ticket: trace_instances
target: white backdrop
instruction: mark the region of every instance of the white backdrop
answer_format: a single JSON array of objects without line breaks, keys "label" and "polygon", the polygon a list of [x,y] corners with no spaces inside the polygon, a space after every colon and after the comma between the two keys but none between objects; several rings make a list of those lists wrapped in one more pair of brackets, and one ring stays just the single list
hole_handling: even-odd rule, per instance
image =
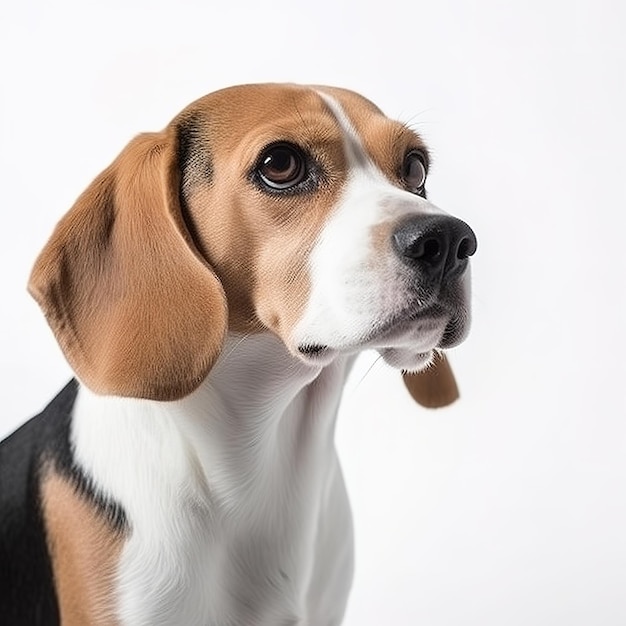
[{"label": "white backdrop", "polygon": [[0,7],[0,170],[2,194],[0,343],[2,359],[0,435],[41,409],[71,374],[25,285],[32,262],[54,225],[82,190],[136,132],[160,129],[186,103],[212,90],[240,82],[287,81],[335,84],[355,89],[374,100],[389,115],[411,122],[430,144],[435,157],[428,193],[433,202],[468,221],[479,235],[479,250],[474,262],[474,328],[468,341],[451,353],[463,399],[450,409],[431,412],[414,407],[394,371],[374,359],[364,356],[346,394],[338,428],[338,442],[355,514],[358,568],[345,624],[455,626],[622,625],[626,623],[626,410],[623,352],[626,347],[626,263],[622,246],[626,230],[626,50],[623,33],[626,5],[615,0],[496,2],[389,0],[380,3],[316,2],[102,2],[25,0]]}]

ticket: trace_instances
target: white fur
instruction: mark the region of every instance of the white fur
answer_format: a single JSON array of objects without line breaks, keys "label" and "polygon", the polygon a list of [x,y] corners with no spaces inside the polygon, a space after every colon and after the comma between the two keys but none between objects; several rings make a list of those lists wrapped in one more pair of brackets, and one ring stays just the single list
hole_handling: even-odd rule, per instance
[{"label": "white fur", "polygon": [[408,298],[407,286],[401,279],[401,262],[391,250],[383,256],[374,246],[372,230],[375,226],[396,221],[408,214],[446,214],[430,202],[393,185],[369,158],[356,132],[339,103],[327,94],[320,93],[343,131],[345,156],[348,162],[349,177],[339,202],[326,223],[310,257],[311,292],[307,307],[293,334],[293,345],[321,345],[329,347],[322,357],[316,356],[319,362],[328,362],[339,352],[353,352],[367,347],[380,349],[385,360],[400,368],[417,369],[426,363],[445,330],[445,323],[423,322],[395,335],[370,336],[383,317],[391,318],[400,313]]},{"label": "white fur", "polygon": [[117,583],[120,622],[125,625],[275,626],[281,624],[339,625],[351,583],[353,546],[351,516],[333,440],[338,403],[351,362],[340,358],[324,369],[304,364],[290,355],[277,337],[259,334],[244,340],[231,336],[217,365],[200,389],[181,401],[166,403],[95,395],[82,386],[75,407],[72,435],[77,461],[86,469],[102,492],[124,506],[132,533],[123,550]]}]

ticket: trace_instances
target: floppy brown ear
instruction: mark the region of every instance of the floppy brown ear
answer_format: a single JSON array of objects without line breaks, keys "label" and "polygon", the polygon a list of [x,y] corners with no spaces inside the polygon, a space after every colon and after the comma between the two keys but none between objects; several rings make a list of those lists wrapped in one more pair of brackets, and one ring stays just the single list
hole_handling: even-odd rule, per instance
[{"label": "floppy brown ear", "polygon": [[173,125],[163,132],[140,135],[130,143],[113,163],[92,183],[58,225],[36,261],[29,282],[29,290],[41,307],[66,357],[80,379],[96,393],[162,400],[179,399],[195,389],[206,376],[220,352],[227,327],[226,299],[220,281],[198,252],[186,228],[179,197],[180,178],[176,130]]},{"label": "floppy brown ear", "polygon": [[409,392],[415,401],[427,408],[438,408],[446,406],[458,399],[459,393],[455,378],[448,361],[443,353],[435,353],[434,361],[428,368],[416,373],[403,372],[403,380]]}]

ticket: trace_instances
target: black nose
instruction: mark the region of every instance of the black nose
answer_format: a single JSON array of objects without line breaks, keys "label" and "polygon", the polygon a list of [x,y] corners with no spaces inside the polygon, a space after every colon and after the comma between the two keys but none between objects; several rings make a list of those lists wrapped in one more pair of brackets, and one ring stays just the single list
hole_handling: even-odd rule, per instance
[{"label": "black nose", "polygon": [[456,218],[445,215],[428,215],[424,216],[415,216],[403,222],[394,232],[392,236],[393,245],[396,252],[404,262],[419,269],[432,278],[448,276],[462,273],[468,263],[468,258],[476,252],[477,246],[476,236],[468,224]]}]

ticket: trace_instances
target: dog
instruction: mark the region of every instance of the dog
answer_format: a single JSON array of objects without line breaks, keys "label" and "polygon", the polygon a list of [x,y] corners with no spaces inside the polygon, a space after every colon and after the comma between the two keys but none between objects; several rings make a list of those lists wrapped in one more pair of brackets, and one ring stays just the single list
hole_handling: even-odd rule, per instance
[{"label": "dog", "polygon": [[422,139],[405,125],[387,118],[374,104],[354,92],[334,87],[269,84],[232,87],[208,95],[187,106],[163,131],[136,136],[84,192],[57,226],[35,263],[28,285],[76,376],[43,411],[6,439],[0,447],[0,613],[4,624],[232,626],[337,625],[342,621],[353,576],[352,516],[333,441],[335,421],[342,390],[357,353],[375,349],[389,365],[402,371],[410,394],[425,406],[442,406],[457,398],[456,384],[443,352],[466,338],[470,317],[469,259],[476,250],[476,236],[466,223],[443,212],[425,199],[429,155]]}]

